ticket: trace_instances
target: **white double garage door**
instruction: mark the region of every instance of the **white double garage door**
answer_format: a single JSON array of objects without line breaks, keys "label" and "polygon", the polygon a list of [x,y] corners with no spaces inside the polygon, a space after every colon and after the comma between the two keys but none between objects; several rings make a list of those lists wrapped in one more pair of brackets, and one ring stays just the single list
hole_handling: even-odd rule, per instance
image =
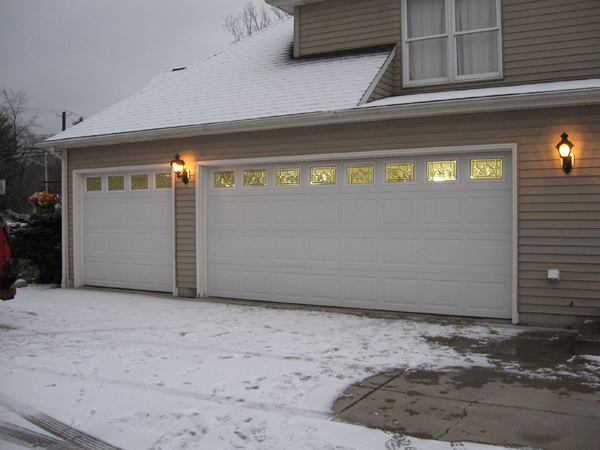
[{"label": "white double garage door", "polygon": [[[408,158],[389,158],[337,161],[328,160],[281,164],[222,166],[205,168],[206,262],[207,294],[211,296],[371,309],[502,318],[510,318],[512,310],[512,163],[510,153],[480,154],[445,154]],[[331,183],[334,169],[336,182]]]},{"label": "white double garage door", "polygon": [[[203,183],[198,190],[197,209],[205,212],[199,217],[198,249],[205,249],[198,270],[207,296],[398,311],[503,318],[512,317],[512,157],[510,153],[448,154],[415,157],[310,161],[298,163],[221,165],[201,168]],[[132,189],[132,173],[123,173],[123,190],[108,190],[109,174],[101,175],[101,190],[84,192],[84,285],[173,292],[173,190],[156,188],[156,173],[148,172],[148,189]]]}]

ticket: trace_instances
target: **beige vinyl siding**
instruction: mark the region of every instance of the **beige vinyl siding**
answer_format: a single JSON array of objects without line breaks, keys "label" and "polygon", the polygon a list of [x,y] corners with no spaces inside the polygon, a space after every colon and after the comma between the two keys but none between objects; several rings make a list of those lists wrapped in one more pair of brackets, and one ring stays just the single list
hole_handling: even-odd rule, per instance
[{"label": "beige vinyl siding", "polygon": [[372,93],[367,102],[370,102],[393,95],[394,91],[394,66],[393,62],[392,62],[381,77]]},{"label": "beige vinyl siding", "polygon": [[596,0],[537,0],[533,1],[515,0],[502,0],[503,75],[502,79],[450,83],[403,88],[402,77],[402,58],[400,0],[370,1],[346,0],[331,0],[300,7],[296,18],[298,22],[300,55],[305,55],[373,46],[382,44],[397,43],[398,52],[393,64],[395,95],[444,90],[451,90],[591,78],[600,77],[600,2]]},{"label": "beige vinyl siding", "polygon": [[[314,154],[374,150],[408,149],[516,143],[518,148],[519,278],[518,308],[521,313],[542,314],[564,314],[576,316],[600,315],[600,119],[597,106],[540,110],[471,114],[464,115],[361,123],[201,137],[202,138],[69,150],[70,169],[86,167],[88,162],[95,167],[160,163],[169,162],[177,151],[191,168],[195,159],[204,160]],[[183,287],[195,287],[195,212],[191,202],[193,191],[192,182],[186,187],[177,183],[178,284]],[[564,130],[574,144],[575,167],[568,176],[561,169],[555,146]],[[561,270],[561,279],[558,283],[546,280],[548,268]]]},{"label": "beige vinyl siding", "polygon": [[300,56],[388,44],[398,42],[400,38],[400,2],[396,0],[340,0],[332,2],[325,2],[309,4],[299,8],[299,13],[294,20],[299,20],[299,50]]}]

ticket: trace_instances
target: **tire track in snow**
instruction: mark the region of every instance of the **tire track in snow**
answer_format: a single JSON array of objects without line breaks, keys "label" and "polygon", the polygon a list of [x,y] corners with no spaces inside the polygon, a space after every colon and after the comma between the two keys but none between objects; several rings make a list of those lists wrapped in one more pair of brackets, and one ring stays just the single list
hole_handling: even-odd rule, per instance
[{"label": "tire track in snow", "polygon": [[[8,410],[24,419],[30,423],[61,439],[51,438],[15,425],[4,422],[0,422],[0,432],[14,438],[20,438],[27,442],[35,444],[32,440],[39,436],[50,450],[61,450],[65,449],[82,450],[123,450],[67,425],[50,416],[24,404],[24,403],[0,393],[0,405]],[[61,443],[65,445],[57,445]]]},{"label": "tire track in snow", "polygon": [[[187,399],[192,398],[212,403],[237,406],[241,408],[283,414],[289,417],[296,416],[317,419],[327,420],[335,416],[333,414],[323,411],[313,410],[291,406],[289,405],[245,400],[242,398],[236,398],[211,394],[205,394],[197,392],[155,385],[90,375],[83,376],[78,373],[71,373],[63,371],[57,371],[40,368],[36,368],[34,372],[67,377],[70,379],[77,378],[84,381],[94,381],[109,384],[116,386],[120,386],[182,397]],[[29,371],[31,367],[17,367]]]}]

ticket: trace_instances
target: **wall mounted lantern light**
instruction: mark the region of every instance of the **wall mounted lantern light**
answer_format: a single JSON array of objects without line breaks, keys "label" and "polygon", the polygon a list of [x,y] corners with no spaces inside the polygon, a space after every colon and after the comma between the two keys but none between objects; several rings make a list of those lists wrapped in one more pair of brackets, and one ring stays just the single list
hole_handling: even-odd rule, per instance
[{"label": "wall mounted lantern light", "polygon": [[188,184],[190,176],[190,172],[189,169],[184,168],[186,162],[182,161],[177,153],[174,160],[170,163],[172,167],[174,173],[176,174],[177,178],[181,180],[184,184]]},{"label": "wall mounted lantern light", "polygon": [[574,146],[568,139],[568,135],[565,131],[561,136],[562,140],[556,145],[558,151],[561,159],[561,164],[563,169],[565,173],[569,173],[574,165],[574,156],[571,151]]}]

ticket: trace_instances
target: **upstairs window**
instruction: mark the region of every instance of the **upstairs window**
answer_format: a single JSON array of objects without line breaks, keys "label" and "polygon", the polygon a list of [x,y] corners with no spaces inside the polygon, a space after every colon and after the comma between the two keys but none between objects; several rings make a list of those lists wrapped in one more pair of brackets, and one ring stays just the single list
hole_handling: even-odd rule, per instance
[{"label": "upstairs window", "polygon": [[404,47],[403,68],[405,85],[418,85],[502,77],[501,66],[500,0],[403,0],[403,43]]}]

